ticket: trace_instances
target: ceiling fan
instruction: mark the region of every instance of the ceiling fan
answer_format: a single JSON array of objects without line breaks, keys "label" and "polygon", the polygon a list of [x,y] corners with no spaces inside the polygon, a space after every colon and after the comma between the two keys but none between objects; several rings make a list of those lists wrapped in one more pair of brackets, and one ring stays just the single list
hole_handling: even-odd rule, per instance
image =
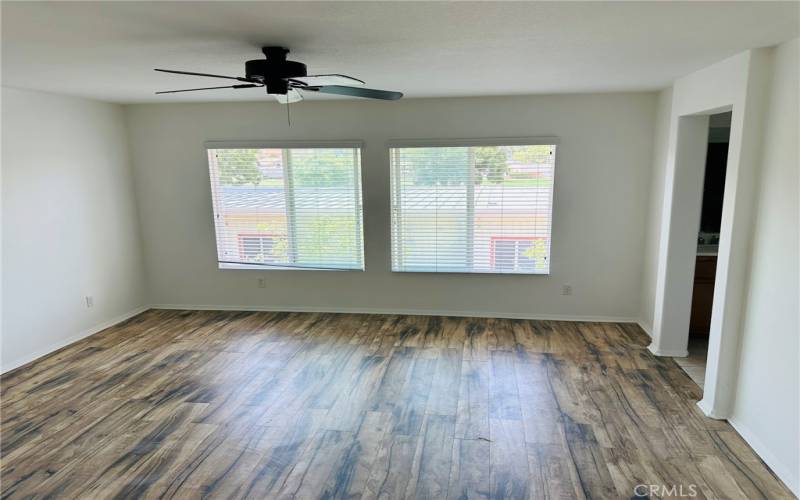
[{"label": "ceiling fan", "polygon": [[305,64],[285,59],[290,50],[283,47],[270,46],[261,48],[266,58],[247,61],[245,65],[245,77],[240,77],[172,70],[162,69],[154,69],[160,72],[235,80],[242,83],[233,85],[174,90],[156,92],[156,94],[163,94],[218,89],[238,89],[262,87],[280,102],[286,104],[303,100],[302,92],[314,92],[386,100],[398,100],[404,95],[400,92],[381,90],[352,86],[366,83],[361,80],[345,75],[338,74],[308,75]]}]

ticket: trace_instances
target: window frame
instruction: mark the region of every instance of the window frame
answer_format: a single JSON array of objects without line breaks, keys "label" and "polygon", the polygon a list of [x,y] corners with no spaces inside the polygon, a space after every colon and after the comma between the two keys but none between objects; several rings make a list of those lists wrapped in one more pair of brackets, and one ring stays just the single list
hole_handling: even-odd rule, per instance
[{"label": "window frame", "polygon": [[[217,248],[217,265],[220,270],[300,271],[323,271],[346,272],[350,271],[361,272],[365,271],[366,264],[364,230],[363,170],[362,166],[364,142],[359,140],[213,140],[204,142],[204,147],[212,200],[211,210],[214,223],[215,241]],[[358,183],[354,186],[359,202],[356,207],[355,228],[360,244],[360,254],[361,268],[318,267],[298,265],[220,262],[219,258],[220,238],[219,221],[215,212],[218,200],[217,187],[214,182],[215,173],[212,172],[212,166],[207,159],[209,151],[217,149],[353,149],[358,151],[357,176]],[[287,236],[291,246],[296,245],[294,236],[296,230],[293,219],[289,214],[294,212],[292,205],[294,196],[291,192],[291,174],[284,171],[283,178],[286,190],[287,216]]]},{"label": "window frame", "polygon": [[[446,274],[469,275],[508,275],[521,277],[550,276],[553,272],[552,248],[555,231],[554,226],[555,214],[554,210],[556,193],[556,175],[559,160],[560,140],[558,136],[532,136],[528,137],[497,137],[475,138],[429,139],[392,139],[386,142],[390,171],[390,222],[389,227],[390,249],[390,272],[395,273]],[[395,241],[402,245],[400,237],[395,237],[394,213],[401,214],[401,208],[398,203],[400,182],[398,170],[392,168],[394,151],[403,148],[424,148],[504,146],[534,146],[537,145],[556,145],[556,152],[553,164],[553,185],[550,200],[550,236],[547,250],[548,260],[548,271],[536,273],[503,272],[494,270],[485,271],[439,270],[414,269],[410,270],[394,270]],[[472,260],[474,252],[472,238],[468,238],[467,259]],[[474,185],[468,182],[467,199],[474,199]],[[475,226],[470,224],[468,230],[473,231]],[[468,202],[468,210],[474,210]]]}]

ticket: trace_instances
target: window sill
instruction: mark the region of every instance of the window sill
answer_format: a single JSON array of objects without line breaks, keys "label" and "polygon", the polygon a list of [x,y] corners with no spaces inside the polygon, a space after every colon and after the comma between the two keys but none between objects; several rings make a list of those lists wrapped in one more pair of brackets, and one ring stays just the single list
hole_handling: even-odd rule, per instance
[{"label": "window sill", "polygon": [[363,272],[364,268],[326,268],[304,267],[282,266],[277,265],[271,266],[252,264],[220,263],[218,265],[218,269],[223,270],[245,270],[268,271],[332,271],[336,272],[345,271],[352,271]]},{"label": "window sill", "polygon": [[396,269],[392,269],[392,273],[431,274],[450,274],[473,275],[501,275],[524,276],[549,276],[551,271],[529,272],[506,272],[493,270],[485,271],[448,270],[415,269],[406,269],[400,270]]}]

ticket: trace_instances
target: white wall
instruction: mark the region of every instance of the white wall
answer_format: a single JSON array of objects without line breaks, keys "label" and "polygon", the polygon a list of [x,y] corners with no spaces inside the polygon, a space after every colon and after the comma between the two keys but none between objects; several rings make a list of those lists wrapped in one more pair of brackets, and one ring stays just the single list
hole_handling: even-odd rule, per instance
[{"label": "white wall", "polygon": [[[738,229],[749,227],[746,206],[733,210],[738,198],[745,194],[739,176],[747,177],[754,168],[754,161],[742,161],[742,150],[749,153],[747,160],[752,160],[752,144],[755,139],[744,132],[746,114],[749,127],[756,109],[747,102],[748,86],[755,59],[762,59],[760,52],[747,51],[679,79],[673,85],[669,124],[665,135],[655,140],[665,142],[663,193],[653,195],[662,199],[662,206],[658,208],[658,252],[653,320],[653,343],[650,350],[662,355],[685,355],[688,330],[694,260],[696,249],[696,232],[700,217],[700,197],[705,150],[690,151],[679,147],[679,139],[687,146],[689,137],[680,131],[681,126],[697,129],[702,126],[695,117],[733,108],[731,133],[718,262],[718,290],[724,291],[728,275],[729,263],[733,257],[738,267],[742,267],[747,247],[732,229],[734,212],[739,216],[736,220]],[[715,312],[712,316],[712,340],[721,338],[719,334],[724,310],[732,315],[731,307],[726,307],[725,301],[715,301]],[[696,169],[687,164],[693,157],[699,165]],[[703,136],[701,145],[707,142],[707,130]],[[725,321],[726,327],[737,321]]]},{"label": "white wall", "polygon": [[655,129],[655,138],[653,146],[653,157],[651,179],[648,195],[648,215],[646,221],[645,244],[642,277],[642,287],[639,322],[643,329],[652,336],[652,331],[654,317],[660,230],[664,191],[665,173],[667,157],[667,146],[671,116],[673,92],[671,87],[661,91],[658,95]]},{"label": "white wall", "polygon": [[[651,350],[668,355],[685,348],[688,331],[688,313],[668,304],[690,304],[692,279],[683,272],[693,270],[696,225],[700,213],[686,213],[685,206],[700,200],[686,200],[702,180],[702,171],[687,172],[685,166],[699,155],[684,159],[687,150],[680,147],[680,137],[714,112],[733,109],[721,236],[704,395],[699,407],[710,416],[729,419],[771,468],[797,493],[799,484],[800,416],[798,409],[798,343],[800,298],[798,294],[798,169],[798,40],[794,40],[775,49],[759,49],[748,51],[681,78],[659,97],[658,123],[668,116],[669,127],[656,126],[653,175],[642,294],[641,323],[646,329],[652,323],[654,341]],[[677,275],[686,283],[675,285]]]},{"label": "white wall", "polygon": [[796,494],[800,494],[800,372],[798,368],[800,325],[797,314],[800,307],[800,233],[799,224],[800,158],[798,154],[799,121],[798,110],[800,41],[796,39],[777,48],[773,60],[773,74],[764,130],[763,156],[760,165],[760,183],[752,241],[753,245],[749,268],[735,404],[730,420],[762,457],[784,480]]},{"label": "white wall", "polygon": [[[270,103],[131,105],[127,113],[151,297],[154,304],[304,310],[425,312],[520,317],[598,318],[631,320],[638,318],[644,239],[656,99],[655,93],[404,100],[393,103],[358,101],[305,102],[292,106],[292,127],[286,125],[286,108]],[[556,169],[551,276],[446,275],[390,273],[388,139],[558,136],[560,140]],[[363,162],[366,272],[218,270],[204,141],[259,139],[359,139],[364,141]],[[573,296],[560,296],[561,285],[572,284]],[[267,276],[267,289],[257,289],[257,277]]]},{"label": "white wall", "polygon": [[[138,222],[134,201],[123,110],[121,106],[3,87],[2,92],[2,341],[2,371],[13,368],[95,331],[97,327],[114,322],[144,304],[143,270]],[[85,295],[93,295],[94,307],[86,308]]]},{"label": "white wall", "polygon": [[716,276],[703,400],[699,403],[706,415],[726,419],[730,414],[734,397],[736,366],[739,354],[740,329],[745,299],[746,271],[749,259],[755,195],[763,131],[763,118],[771,68],[769,64],[770,49],[753,49],[737,55],[679,79],[673,85],[670,124],[666,138],[667,149],[660,219],[651,351],[659,355],[686,356],[697,230],[699,225],[708,115],[732,109],[730,139]]}]

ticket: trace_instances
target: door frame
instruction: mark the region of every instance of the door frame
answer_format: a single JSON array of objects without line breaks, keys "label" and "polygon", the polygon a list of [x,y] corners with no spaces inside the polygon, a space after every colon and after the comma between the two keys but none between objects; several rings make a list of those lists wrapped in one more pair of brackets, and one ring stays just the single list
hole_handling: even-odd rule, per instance
[{"label": "door frame", "polygon": [[651,351],[658,356],[686,356],[697,237],[700,219],[709,115],[730,111],[732,115],[717,265],[703,398],[697,404],[707,416],[723,419],[730,415],[735,395],[743,310],[746,304],[747,270],[749,265],[763,121],[771,60],[764,49],[753,49],[676,81],[673,88],[667,149],[663,204],[661,214]]}]

